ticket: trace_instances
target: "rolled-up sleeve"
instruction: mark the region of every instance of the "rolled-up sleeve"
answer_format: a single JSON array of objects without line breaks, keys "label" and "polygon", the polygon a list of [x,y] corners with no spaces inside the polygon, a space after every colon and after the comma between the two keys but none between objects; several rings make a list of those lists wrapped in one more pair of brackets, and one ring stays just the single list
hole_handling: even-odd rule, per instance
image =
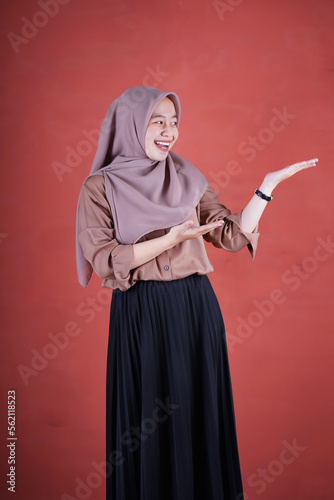
[{"label": "rolled-up sleeve", "polygon": [[130,268],[133,255],[133,249],[132,245],[124,245],[119,243],[115,237],[115,233],[109,205],[105,197],[104,184],[104,180],[101,174],[87,178],[83,185],[80,192],[78,207],[78,238],[85,257],[90,263],[98,276],[105,280],[117,281],[121,289],[126,290],[131,286],[131,272]]},{"label": "rolled-up sleeve", "polygon": [[201,200],[199,206],[200,224],[203,225],[223,219],[225,222],[222,226],[215,229],[204,235],[204,239],[214,245],[215,247],[222,248],[228,251],[236,252],[247,246],[254,260],[258,242],[259,234],[256,227],[252,233],[245,232],[241,230],[241,224],[242,210],[233,215],[230,210],[220,203],[217,194],[209,185]]}]

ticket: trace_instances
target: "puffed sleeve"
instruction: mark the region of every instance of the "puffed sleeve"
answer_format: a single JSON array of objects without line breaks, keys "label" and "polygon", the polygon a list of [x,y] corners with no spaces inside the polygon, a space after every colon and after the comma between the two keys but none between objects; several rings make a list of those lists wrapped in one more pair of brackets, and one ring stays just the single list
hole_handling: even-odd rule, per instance
[{"label": "puffed sleeve", "polygon": [[256,227],[252,233],[244,232],[241,229],[241,221],[242,211],[234,214],[223,205],[219,201],[217,194],[209,185],[201,200],[199,205],[200,215],[200,224],[202,225],[219,220],[224,219],[226,224],[211,231],[204,236],[205,240],[211,243],[215,246],[232,252],[236,252],[246,246],[249,250],[253,259],[254,259],[258,242],[259,234]]},{"label": "puffed sleeve", "polygon": [[133,255],[133,249],[132,245],[124,245],[119,243],[115,237],[115,233],[109,205],[105,196],[104,179],[102,175],[95,175],[86,179],[81,189],[78,204],[78,238],[84,254],[85,258],[89,261],[97,275],[103,279],[110,279],[119,283],[119,287],[123,290],[128,289],[131,285],[131,275],[130,266]]}]

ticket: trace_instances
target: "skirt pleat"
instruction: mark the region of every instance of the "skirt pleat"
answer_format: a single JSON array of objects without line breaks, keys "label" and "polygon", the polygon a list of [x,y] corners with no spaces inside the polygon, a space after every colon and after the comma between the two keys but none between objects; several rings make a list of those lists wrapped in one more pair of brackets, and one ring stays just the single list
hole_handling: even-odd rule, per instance
[{"label": "skirt pleat", "polygon": [[217,299],[207,276],[194,274],[186,278],[172,281],[139,281],[127,291],[114,290],[111,304],[107,367],[106,451],[107,455],[107,500],[242,500],[242,485],[236,435],[234,409],[223,319]]}]

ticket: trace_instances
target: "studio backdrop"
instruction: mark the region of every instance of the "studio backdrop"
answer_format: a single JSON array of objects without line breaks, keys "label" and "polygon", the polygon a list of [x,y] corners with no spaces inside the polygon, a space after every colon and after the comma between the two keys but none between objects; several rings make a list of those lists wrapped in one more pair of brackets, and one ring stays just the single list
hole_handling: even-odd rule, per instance
[{"label": "studio backdrop", "polygon": [[63,0],[5,0],[1,2],[2,65],[0,270],[1,274],[1,498],[21,500],[105,499],[105,377],[111,290],[102,287],[97,275],[85,290],[78,285],[75,263],[75,217],[78,194],[94,158],[100,126],[110,103],[130,86],[147,85],[178,93],[182,107],[180,135],[174,151],[192,162],[203,172],[223,203],[235,213],[245,206],[267,172],[303,160],[319,157],[318,167],[302,172],[278,187],[261,220],[259,247],[253,262],[246,249],[234,254],[206,246],[215,271],[209,277],[218,297],[225,321],[232,379],[240,457],[246,500],[328,500],[333,498],[333,401],[332,392],[333,322],[332,317],[334,244],[333,221],[333,113],[334,0],[213,0],[153,1]]}]

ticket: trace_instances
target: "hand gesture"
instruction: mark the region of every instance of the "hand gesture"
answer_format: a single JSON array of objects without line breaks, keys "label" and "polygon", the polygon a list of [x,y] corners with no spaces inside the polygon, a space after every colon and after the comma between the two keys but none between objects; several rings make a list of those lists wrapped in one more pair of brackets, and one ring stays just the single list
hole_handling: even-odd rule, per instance
[{"label": "hand gesture", "polygon": [[296,163],[277,171],[268,173],[265,177],[264,182],[270,186],[272,191],[279,183],[291,177],[300,171],[315,166],[319,159],[315,158],[310,160]]},{"label": "hand gesture", "polygon": [[193,226],[194,222],[192,220],[188,220],[181,224],[174,226],[170,229],[169,235],[173,240],[174,244],[182,242],[189,239],[193,239],[203,235],[214,229],[223,225],[224,221],[223,219],[209,224],[198,226]]}]

